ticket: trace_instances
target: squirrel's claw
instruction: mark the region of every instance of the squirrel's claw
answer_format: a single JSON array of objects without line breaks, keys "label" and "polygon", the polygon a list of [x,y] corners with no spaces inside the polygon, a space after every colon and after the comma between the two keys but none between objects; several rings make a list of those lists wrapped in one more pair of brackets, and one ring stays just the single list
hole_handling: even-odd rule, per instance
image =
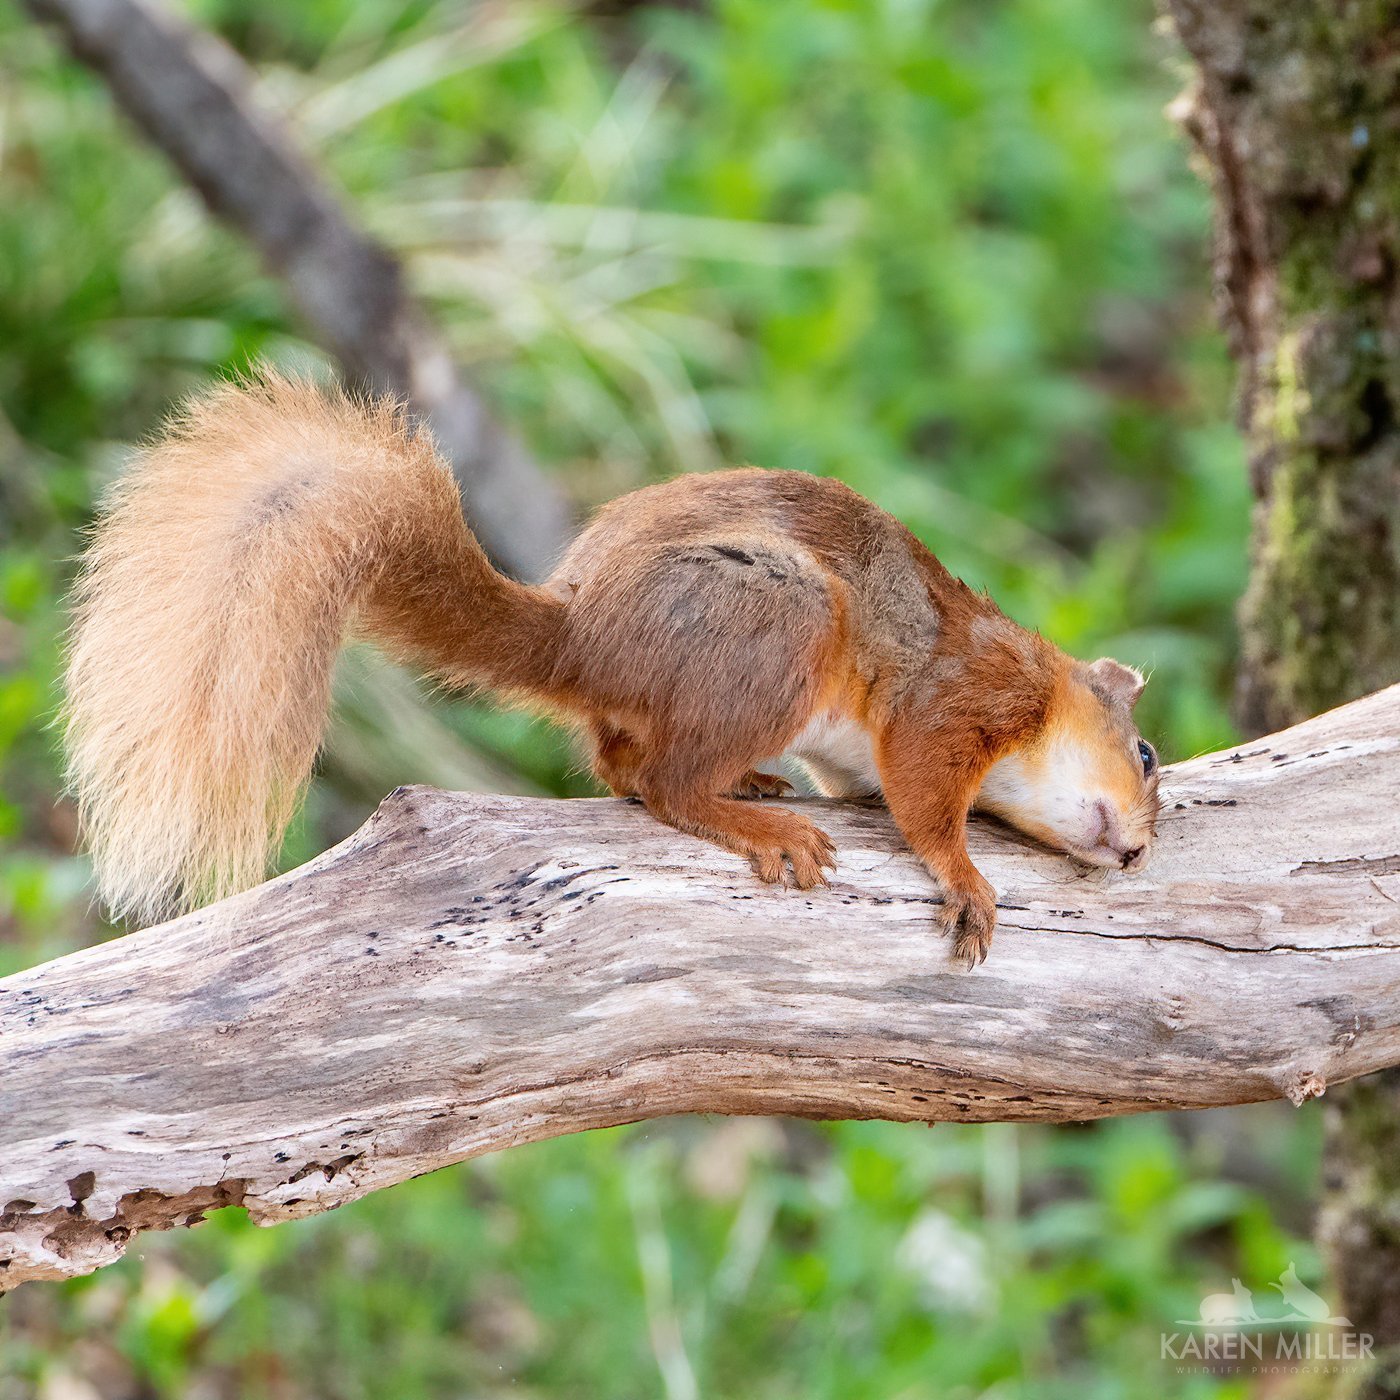
[{"label": "squirrel's claw", "polygon": [[793,795],[795,791],[793,786],[787,779],[755,770],[750,770],[739,780],[732,795],[740,799],[782,798]]},{"label": "squirrel's claw", "polygon": [[952,961],[966,971],[970,971],[984,962],[989,952],[996,921],[995,894],[985,880],[982,887],[963,890],[945,890],[942,908],[938,916],[939,925],[954,939]]}]

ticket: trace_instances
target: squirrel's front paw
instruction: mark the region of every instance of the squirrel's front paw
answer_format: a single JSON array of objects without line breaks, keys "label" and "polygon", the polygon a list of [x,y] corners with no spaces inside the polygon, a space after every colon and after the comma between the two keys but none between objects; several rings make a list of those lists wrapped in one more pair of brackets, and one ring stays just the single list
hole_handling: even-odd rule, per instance
[{"label": "squirrel's front paw", "polygon": [[954,940],[953,961],[969,971],[983,962],[988,954],[996,922],[996,894],[987,881],[978,876],[975,883],[944,889],[943,906],[938,916],[939,923]]}]

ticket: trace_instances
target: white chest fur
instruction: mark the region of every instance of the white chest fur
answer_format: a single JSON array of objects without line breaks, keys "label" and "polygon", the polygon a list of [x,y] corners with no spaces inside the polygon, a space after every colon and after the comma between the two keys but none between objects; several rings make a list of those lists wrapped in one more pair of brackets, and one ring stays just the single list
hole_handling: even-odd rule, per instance
[{"label": "white chest fur", "polygon": [[866,797],[878,795],[882,789],[874,758],[872,741],[866,730],[852,719],[832,712],[828,712],[814,717],[791,744],[787,755],[801,762],[822,794],[831,797]]}]

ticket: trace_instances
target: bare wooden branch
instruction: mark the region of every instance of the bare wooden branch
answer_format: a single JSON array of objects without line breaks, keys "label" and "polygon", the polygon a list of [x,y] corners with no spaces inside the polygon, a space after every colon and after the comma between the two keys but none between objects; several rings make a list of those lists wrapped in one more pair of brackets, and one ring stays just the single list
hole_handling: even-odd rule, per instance
[{"label": "bare wooden branch", "polygon": [[972,850],[1002,896],[991,960],[971,975],[954,970],[931,917],[937,893],[878,807],[805,803],[839,843],[840,865],[831,890],[791,892],[758,885],[741,860],[659,826],[639,807],[616,801],[544,801],[400,789],[358,834],[301,870],[186,918],[71,955],[0,982],[0,1283],[83,1274],[119,1257],[135,1231],[196,1222],[211,1207],[242,1203],[261,1224],[313,1213],[451,1162],[533,1139],[673,1113],[773,1113],[904,1120],[1070,1119],[1321,1094],[1327,1084],[1400,1061],[1400,686],[1275,736],[1168,769],[1158,851],[1145,874],[1078,877],[1061,857],[978,823]]},{"label": "bare wooden branch", "polygon": [[335,194],[294,147],[286,129],[259,109],[253,98],[254,76],[239,56],[214,36],[174,17],[149,0],[24,0],[34,17],[55,24],[73,55],[102,75],[118,104],[196,189],[212,211],[248,238],[270,269],[278,274],[312,333],[340,361],[350,382],[403,398],[427,420],[463,487],[469,518],[487,550],[506,569],[528,579],[543,576],[568,537],[568,514],[562,497],[516,439],[494,419],[477,393],[462,381],[445,346],[409,297],[399,262],[351,223]]}]

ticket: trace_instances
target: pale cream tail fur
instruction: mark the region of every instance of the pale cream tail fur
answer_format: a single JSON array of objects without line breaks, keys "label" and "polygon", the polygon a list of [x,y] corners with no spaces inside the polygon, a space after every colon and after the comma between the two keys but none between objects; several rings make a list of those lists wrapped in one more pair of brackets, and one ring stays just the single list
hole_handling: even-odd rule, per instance
[{"label": "pale cream tail fur", "polygon": [[309,777],[326,719],[333,663],[349,623],[456,683],[479,681],[529,692],[547,685],[560,604],[495,572],[465,525],[454,480],[427,437],[392,403],[359,403],[342,393],[261,372],[247,383],[221,386],[187,404],[118,483],[93,534],[75,594],[65,717],[70,779],[91,844],[101,894],[114,911],[153,920],[242,888],[261,878]]}]

